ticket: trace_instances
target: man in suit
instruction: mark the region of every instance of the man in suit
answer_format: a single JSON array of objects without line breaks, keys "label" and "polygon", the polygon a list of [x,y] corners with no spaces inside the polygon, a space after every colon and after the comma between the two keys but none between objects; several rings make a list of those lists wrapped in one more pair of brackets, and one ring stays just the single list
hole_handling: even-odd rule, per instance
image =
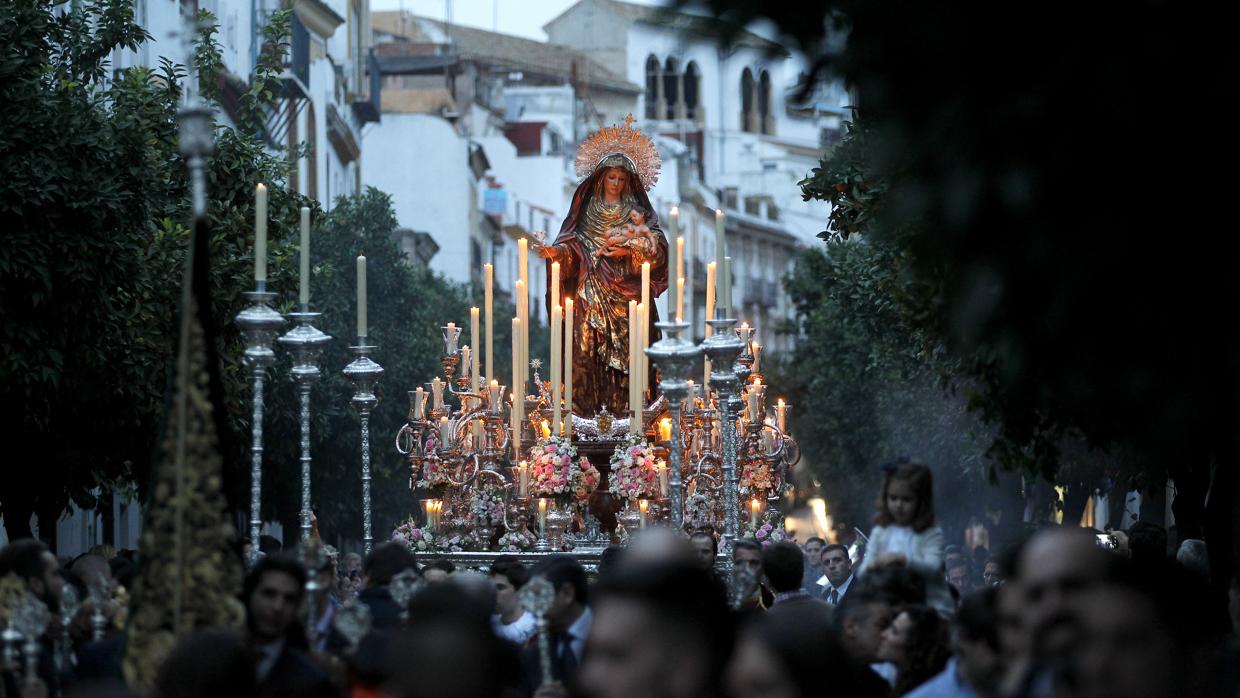
[{"label": "man in suit", "polygon": [[249,645],[256,661],[255,670],[261,696],[305,696],[328,698],[336,693],[326,673],[307,652],[307,639],[299,618],[299,611],[304,600],[307,572],[295,559],[277,555],[263,557],[252,569],[246,579],[243,590],[243,600],[246,607]]},{"label": "man in suit", "polygon": [[820,588],[820,595],[830,606],[838,606],[853,585],[854,577],[851,564],[847,550],[843,545],[833,544],[825,547],[822,556],[824,575],[818,579],[817,583]]},{"label": "man in suit", "polygon": [[772,611],[819,614],[825,624],[831,608],[825,603],[814,598],[801,588],[804,570],[804,555],[795,543],[788,541],[779,541],[762,549],[761,560],[766,579],[774,596]]},{"label": "man in suit", "polygon": [[821,589],[816,582],[824,573],[822,565],[822,556],[826,543],[821,537],[811,537],[805,542],[803,550],[805,559],[802,589],[812,595],[817,595]]},{"label": "man in suit", "polygon": [[593,614],[588,604],[588,586],[585,570],[573,557],[556,554],[538,563],[531,571],[531,578],[544,577],[556,591],[553,602],[545,616],[548,623],[550,645],[552,682],[551,687],[542,687],[543,679],[538,645],[536,637],[527,645],[521,656],[523,685],[526,695],[562,695],[562,687],[571,684],[576,675],[593,620]]}]

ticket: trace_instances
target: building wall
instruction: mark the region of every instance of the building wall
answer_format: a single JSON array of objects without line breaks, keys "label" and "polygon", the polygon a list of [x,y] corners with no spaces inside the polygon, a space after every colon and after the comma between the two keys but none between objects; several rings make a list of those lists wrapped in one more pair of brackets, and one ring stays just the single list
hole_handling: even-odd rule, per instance
[{"label": "building wall", "polygon": [[373,154],[362,162],[364,183],[391,194],[399,226],[430,233],[440,249],[428,266],[453,281],[465,283],[471,280],[470,242],[476,229],[471,212],[477,199],[472,173],[468,165],[468,140],[460,135],[450,122],[436,115],[383,113],[381,126],[365,131],[363,150]]}]

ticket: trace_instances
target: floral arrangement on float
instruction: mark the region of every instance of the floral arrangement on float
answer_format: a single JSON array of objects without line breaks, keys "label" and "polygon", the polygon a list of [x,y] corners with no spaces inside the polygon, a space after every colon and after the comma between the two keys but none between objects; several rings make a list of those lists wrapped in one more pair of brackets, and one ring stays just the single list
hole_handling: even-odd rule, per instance
[{"label": "floral arrangement on float", "polygon": [[578,457],[577,450],[569,441],[557,436],[540,439],[532,446],[529,454],[531,465],[530,491],[534,497],[548,497],[565,504],[573,498],[586,498],[598,485],[602,475],[584,456]]},{"label": "floral arrangement on float", "polygon": [[744,494],[764,495],[775,487],[775,479],[766,460],[762,458],[748,459],[742,469],[739,481],[739,491]]},{"label": "floral arrangement on float", "polygon": [[406,522],[398,526],[392,533],[391,540],[405,546],[412,552],[460,552],[474,549],[478,543],[473,538],[455,533],[451,534],[434,531],[419,526],[411,516]]},{"label": "floral arrangement on float", "polygon": [[493,527],[502,525],[505,518],[505,504],[502,491],[493,482],[476,486],[470,498],[468,517],[469,524],[474,527]]},{"label": "floral arrangement on float", "polygon": [[713,530],[716,524],[713,500],[703,493],[694,493],[689,496],[685,502],[684,519],[684,524],[687,530],[694,531],[708,529]]},{"label": "floral arrangement on float", "polygon": [[610,459],[609,491],[622,499],[630,501],[654,498],[658,491],[657,463],[653,449],[649,443],[642,439],[634,438],[627,443],[617,446]]},{"label": "floral arrangement on float", "polygon": [[497,548],[499,552],[513,553],[529,551],[533,549],[538,539],[530,532],[524,529],[510,531],[504,534],[498,539]]},{"label": "floral arrangement on float", "polygon": [[785,528],[781,515],[772,508],[768,507],[760,517],[754,517],[747,521],[743,531],[743,536],[757,541],[762,547],[766,547],[773,543],[779,542],[791,539]]},{"label": "floral arrangement on float", "polygon": [[416,489],[435,489],[444,487],[450,483],[448,467],[437,455],[434,449],[433,439],[427,446],[427,454],[421,465],[421,470],[419,474],[419,478],[414,484]]}]

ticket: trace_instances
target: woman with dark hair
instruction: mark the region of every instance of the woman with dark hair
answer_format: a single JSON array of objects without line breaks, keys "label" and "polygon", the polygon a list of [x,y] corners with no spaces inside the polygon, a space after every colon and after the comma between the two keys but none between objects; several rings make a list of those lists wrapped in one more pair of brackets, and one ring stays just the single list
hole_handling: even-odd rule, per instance
[{"label": "woman with dark hair", "polygon": [[[584,178],[575,191],[569,211],[552,245],[535,244],[534,250],[548,260],[548,276],[551,263],[560,263],[560,299],[574,299],[573,412],[592,416],[605,407],[615,416],[628,411],[629,301],[642,302],[642,265],[650,263],[650,303],[668,288],[667,253],[668,243],[658,225],[658,217],[645,192],[655,184],[660,161],[652,139],[631,127],[631,116],[623,126],[606,127],[592,134],[578,149],[577,173]],[[658,317],[653,307],[649,309],[649,335],[651,343],[660,337],[653,324]],[[642,226],[634,226],[634,212],[642,212]]]},{"label": "woman with dark hair", "polygon": [[879,651],[879,661],[889,662],[898,668],[893,692],[893,696],[903,696],[942,671],[950,656],[948,623],[929,607],[918,605],[911,605],[900,608],[893,621],[883,633]]}]

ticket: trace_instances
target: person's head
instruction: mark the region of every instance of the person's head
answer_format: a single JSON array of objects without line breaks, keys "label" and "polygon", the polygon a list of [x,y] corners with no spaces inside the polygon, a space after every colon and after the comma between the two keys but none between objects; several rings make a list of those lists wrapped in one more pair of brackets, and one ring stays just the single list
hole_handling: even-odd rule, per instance
[{"label": "person's head", "polygon": [[374,547],[363,563],[362,570],[366,588],[386,587],[393,577],[407,569],[417,570],[417,560],[415,554],[406,547],[395,542],[385,542]]},{"label": "person's head", "polygon": [[878,655],[880,660],[893,663],[898,670],[895,688],[895,695],[903,695],[941,671],[950,656],[948,629],[947,623],[931,608],[919,605],[903,607],[897,611],[892,621],[883,632]]},{"label": "person's head", "polygon": [[1204,540],[1196,539],[1185,539],[1181,543],[1176,555],[1176,562],[1186,570],[1197,575],[1204,580],[1208,580],[1210,575],[1208,549]]},{"label": "person's head", "polygon": [[734,570],[743,571],[752,575],[754,579],[761,580],[763,575],[762,562],[762,546],[754,540],[748,538],[735,540],[733,548],[733,556]]},{"label": "person's head", "polygon": [[627,566],[599,582],[588,646],[577,680],[584,693],[598,698],[656,695],[688,698],[720,695],[720,682],[732,645],[732,631],[724,587],[714,576],[694,564],[676,563]]},{"label": "person's head", "polygon": [[355,552],[350,552],[343,555],[341,565],[346,575],[356,570],[360,572],[362,565],[362,559],[361,555]]},{"label": "person's head", "polygon": [[422,569],[422,576],[427,584],[435,584],[445,582],[456,570],[455,565],[447,559],[439,559],[431,562]]},{"label": "person's head", "polygon": [[693,547],[696,559],[701,567],[708,569],[713,569],[718,550],[717,541],[712,533],[708,531],[697,531],[691,535],[690,542]]},{"label": "person's head", "polygon": [[60,563],[42,542],[34,539],[20,539],[10,543],[0,550],[0,578],[11,573],[24,581],[28,590],[54,612],[59,610],[63,580],[60,573]]},{"label": "person's head", "polygon": [[623,559],[623,565],[667,564],[693,564],[695,557],[693,546],[681,535],[667,527],[650,527],[640,531],[632,537]]},{"label": "person's head", "polygon": [[794,591],[800,588],[804,575],[804,556],[799,547],[795,543],[788,541],[780,541],[769,545],[761,550],[761,566],[772,592],[779,593]]},{"label": "person's head", "polygon": [[496,612],[503,616],[509,616],[517,612],[521,605],[517,592],[529,580],[529,572],[525,565],[514,559],[498,560],[491,566],[489,573],[496,592]]},{"label": "person's head", "polygon": [[852,574],[852,567],[847,548],[839,544],[833,544],[824,547],[821,554],[821,564],[828,580],[833,587],[840,587]]},{"label": "person's head", "polygon": [[859,663],[873,663],[879,661],[878,655],[883,633],[892,620],[893,612],[891,604],[879,594],[860,589],[849,592],[835,609],[833,620],[836,634],[839,638],[842,646],[852,660]]},{"label": "person's head", "polygon": [[463,590],[454,581],[428,587],[414,596],[410,603],[408,627],[393,638],[388,656],[388,674],[391,678],[392,698],[438,698],[446,695],[455,698],[482,698],[517,695],[516,688],[519,683],[519,663],[515,648],[496,636],[490,628],[490,606]]},{"label": "person's head", "polygon": [[497,593],[493,578],[481,572],[470,569],[465,569],[452,574],[445,583],[450,584],[472,598],[479,604],[488,609],[494,609],[497,604]]},{"label": "person's head", "polygon": [[1023,619],[1024,630],[1035,637],[1035,651],[1056,654],[1068,650],[1074,636],[1073,623],[1080,609],[1082,594],[1101,580],[1110,556],[1096,546],[1094,536],[1079,528],[1064,527],[1045,530],[1036,535],[1026,544],[1018,565],[1018,574],[1024,594]]},{"label": "person's head", "polygon": [[1166,529],[1161,525],[1147,521],[1136,521],[1127,531],[1130,554],[1133,561],[1139,563],[1154,563],[1164,561],[1167,557],[1167,536]]},{"label": "person's head", "polygon": [[559,632],[566,630],[581,614],[588,602],[588,585],[585,570],[574,558],[566,555],[555,554],[539,562],[531,571],[531,578],[540,576],[550,582],[555,591],[555,596],[551,606],[545,616],[552,630]]},{"label": "person's head", "polygon": [[931,527],[935,521],[933,498],[932,475],[930,469],[926,465],[904,462],[885,472],[879,498],[876,503],[877,513],[875,519],[879,525],[912,527],[916,531],[921,532]]},{"label": "person's head", "polygon": [[613,154],[604,158],[600,164],[603,169],[599,175],[595,187],[595,193],[611,200],[622,197],[633,190],[634,182],[633,164],[624,156],[619,154]]},{"label": "person's head", "polygon": [[127,589],[132,586],[132,581],[135,571],[135,566],[129,559],[118,556],[109,561],[109,567],[111,571],[112,578],[116,585]]},{"label": "person's head", "polygon": [[985,587],[963,597],[955,617],[954,645],[959,671],[978,695],[993,695],[1004,671],[998,633],[997,598],[1000,591],[993,587]]},{"label": "person's head", "polygon": [[803,549],[806,567],[815,568],[822,566],[821,555],[827,543],[822,539],[817,537],[811,537],[806,542]]},{"label": "person's head", "polygon": [[983,567],[983,572],[982,576],[985,586],[997,586],[1003,582],[1004,578],[999,560],[992,558],[987,559]]},{"label": "person's head", "polygon": [[247,613],[247,625],[251,635],[258,643],[267,643],[283,638],[293,638],[301,634],[298,628],[299,611],[304,597],[307,575],[305,568],[295,559],[281,555],[265,556],[257,562],[248,573],[243,586],[243,599]]},{"label": "person's head", "polygon": [[207,629],[187,635],[178,642],[160,665],[153,692],[154,698],[214,698],[225,696],[239,698],[257,695],[258,688],[253,663],[242,637],[230,629]]},{"label": "person's head", "polygon": [[955,587],[962,595],[968,593],[972,588],[972,581],[969,573],[970,569],[967,562],[962,559],[946,568],[946,578],[947,582]]},{"label": "person's head", "polygon": [[824,677],[831,695],[845,696],[860,695],[859,689],[854,684],[849,660],[831,630],[826,615],[785,611],[777,607],[768,613],[754,615],[741,632],[726,674],[728,695],[758,698],[805,698],[824,694]]}]

